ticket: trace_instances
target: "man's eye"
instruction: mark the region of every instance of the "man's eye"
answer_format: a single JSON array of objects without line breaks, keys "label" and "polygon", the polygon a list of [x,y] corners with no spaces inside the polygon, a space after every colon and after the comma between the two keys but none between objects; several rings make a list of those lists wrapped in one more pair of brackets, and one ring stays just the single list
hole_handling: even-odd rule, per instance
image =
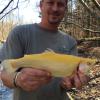
[{"label": "man's eye", "polygon": [[59,8],[60,7],[64,7],[66,5],[63,3],[58,3]]},{"label": "man's eye", "polygon": [[53,5],[53,2],[47,2],[47,4],[52,5]]}]

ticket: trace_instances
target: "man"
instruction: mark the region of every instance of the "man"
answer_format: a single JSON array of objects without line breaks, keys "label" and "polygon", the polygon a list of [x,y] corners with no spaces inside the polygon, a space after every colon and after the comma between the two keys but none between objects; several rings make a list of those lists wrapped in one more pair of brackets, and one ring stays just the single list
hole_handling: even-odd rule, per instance
[{"label": "man", "polygon": [[[2,49],[3,53],[2,54],[2,60],[6,59],[15,58],[19,58],[24,56],[24,54],[31,54],[44,52],[45,50],[50,49],[58,53],[72,54],[75,55],[77,54],[76,46],[76,42],[73,38],[66,34],[60,31],[58,31],[58,26],[64,16],[65,10],[67,9],[66,4],[67,6],[67,0],[41,0],[40,3],[41,15],[42,13],[41,22],[38,24],[34,24],[24,25],[18,26],[12,30],[7,39],[7,40]],[[17,74],[13,73],[13,75],[9,73],[6,72],[6,70],[2,71],[1,76],[3,83],[7,86],[11,88],[14,88],[14,98],[13,100],[58,100],[65,100],[69,98],[66,95],[66,91],[74,87],[79,88],[85,83],[87,82],[87,77],[82,73],[79,70],[75,71],[71,77],[57,78],[52,76],[50,72],[38,69],[28,68],[21,68],[16,71]]]}]

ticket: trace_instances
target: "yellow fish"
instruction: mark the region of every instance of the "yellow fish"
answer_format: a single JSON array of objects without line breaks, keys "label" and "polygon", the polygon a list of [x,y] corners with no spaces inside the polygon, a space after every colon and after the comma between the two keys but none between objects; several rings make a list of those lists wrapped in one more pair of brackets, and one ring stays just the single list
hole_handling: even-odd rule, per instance
[{"label": "yellow fish", "polygon": [[96,60],[94,59],[84,58],[76,56],[71,55],[61,54],[50,51],[47,51],[39,54],[35,54],[25,55],[24,57],[16,59],[8,59],[3,61],[2,64],[6,70],[10,73],[11,73],[15,72],[18,68],[23,67],[31,67],[37,69],[41,69],[46,70],[50,72],[51,72],[52,76],[59,77],[69,76],[72,75],[73,71],[77,69],[79,65],[79,69],[83,71],[86,74],[88,74],[88,72],[92,65],[93,66],[95,64]]}]

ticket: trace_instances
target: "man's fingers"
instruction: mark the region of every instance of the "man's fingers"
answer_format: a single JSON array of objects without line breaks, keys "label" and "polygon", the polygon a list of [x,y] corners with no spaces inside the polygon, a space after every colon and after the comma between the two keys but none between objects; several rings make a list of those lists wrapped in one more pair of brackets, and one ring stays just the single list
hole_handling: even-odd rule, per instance
[{"label": "man's fingers", "polygon": [[37,82],[36,84],[32,84],[29,86],[24,85],[22,88],[27,91],[32,92],[30,91],[34,91],[40,88],[40,85],[37,85]]},{"label": "man's fingers", "polygon": [[86,75],[80,71],[78,71],[78,76],[82,84],[83,85],[87,83],[88,83],[88,82],[90,78]]},{"label": "man's fingers", "polygon": [[35,90],[40,87],[44,85],[49,83],[50,82],[52,78],[51,73],[48,72],[44,70],[35,69],[31,68],[24,68],[19,72],[21,72],[19,76],[17,77],[17,81],[16,81],[19,87],[21,87],[23,89],[28,91]]},{"label": "man's fingers", "polygon": [[[51,76],[51,73],[45,70],[38,69],[30,68],[24,68],[22,71],[22,72],[27,74],[31,76],[38,77],[47,77]],[[28,69],[29,71],[30,72],[27,71]]]},{"label": "man's fingers", "polygon": [[80,79],[77,74],[75,74],[74,79],[74,86],[77,88],[81,88],[82,84],[80,80]]},{"label": "man's fingers", "polygon": [[66,89],[71,89],[72,87],[71,81],[70,78],[66,77],[62,79],[61,86]]}]

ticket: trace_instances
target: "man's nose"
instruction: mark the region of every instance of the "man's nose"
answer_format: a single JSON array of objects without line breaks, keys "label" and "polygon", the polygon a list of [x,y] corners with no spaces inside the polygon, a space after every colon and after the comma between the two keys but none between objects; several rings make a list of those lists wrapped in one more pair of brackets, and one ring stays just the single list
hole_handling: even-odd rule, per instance
[{"label": "man's nose", "polygon": [[52,7],[53,12],[54,11],[57,11],[59,8],[57,4],[54,4]]}]

